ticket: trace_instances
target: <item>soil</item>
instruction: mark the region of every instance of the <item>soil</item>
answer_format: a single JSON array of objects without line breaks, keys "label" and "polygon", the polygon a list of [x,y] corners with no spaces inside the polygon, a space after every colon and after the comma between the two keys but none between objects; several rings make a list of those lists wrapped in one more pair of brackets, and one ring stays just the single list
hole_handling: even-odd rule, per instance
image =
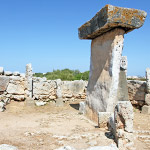
[{"label": "soil", "polygon": [[[62,146],[70,145],[78,150],[86,148],[93,146],[107,146],[111,144],[115,144],[113,135],[106,129],[101,129],[97,127],[97,124],[91,121],[84,116],[79,114],[79,100],[71,103],[65,103],[63,107],[56,107],[53,102],[48,103],[47,105],[38,107],[36,106],[27,106],[25,102],[17,102],[13,101],[8,105],[6,106],[6,110],[7,111],[0,113],[0,144],[7,144],[15,146],[20,150],[54,150]],[[135,110],[135,114],[134,125],[135,133],[133,134],[137,137],[135,141],[135,145],[137,150],[150,150],[150,115],[145,115],[141,114],[139,110]]]}]

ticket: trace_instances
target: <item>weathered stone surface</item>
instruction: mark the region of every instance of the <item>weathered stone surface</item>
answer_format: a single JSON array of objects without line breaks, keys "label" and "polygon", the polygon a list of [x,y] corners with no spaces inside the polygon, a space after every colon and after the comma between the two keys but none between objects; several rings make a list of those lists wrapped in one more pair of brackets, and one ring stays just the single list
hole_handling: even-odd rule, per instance
[{"label": "weathered stone surface", "polygon": [[149,106],[150,106],[150,94],[146,94],[145,97],[145,104]]},{"label": "weathered stone surface", "polygon": [[6,91],[7,88],[9,83],[10,78],[5,76],[0,76],[0,92]]},{"label": "weathered stone surface", "polygon": [[140,28],[143,24],[147,15],[147,14],[145,11],[134,9],[118,7],[110,5],[107,5],[99,11],[92,19],[83,25],[78,29],[79,31],[79,38],[82,39],[93,39],[117,27],[123,28],[124,29],[126,33],[133,30],[134,29]]},{"label": "weathered stone surface", "polygon": [[144,105],[142,108],[142,113],[145,114],[150,114],[150,106]]},{"label": "weathered stone surface", "polygon": [[131,80],[126,81],[128,82],[128,89],[129,99],[133,105],[138,106],[143,106],[145,103],[145,99],[146,87],[146,83],[145,81]]},{"label": "weathered stone surface", "polygon": [[147,89],[147,93],[150,93],[150,68],[147,68],[146,71],[146,79]]},{"label": "weathered stone surface", "polygon": [[87,86],[87,82],[82,80],[78,81],[77,80],[75,81],[62,81],[62,83],[60,85],[61,90],[62,94],[62,97],[67,98],[75,97],[75,98],[79,97],[78,98],[84,97],[86,91],[85,91]]},{"label": "weathered stone surface", "polygon": [[115,128],[113,133],[115,133],[115,139],[117,143],[119,149],[124,150],[128,149],[133,148],[134,144],[133,131],[133,119],[134,115],[133,112],[133,108],[130,101],[119,101],[115,109],[114,118]]},{"label": "weathered stone surface", "polygon": [[126,74],[125,70],[120,70],[119,76],[119,80],[118,95],[118,101],[128,101],[129,100],[128,95],[128,90],[127,83]]},{"label": "weathered stone surface", "polygon": [[30,98],[32,98],[33,94],[33,84],[32,75],[33,77],[32,69],[32,65],[31,64],[27,64],[26,67],[26,77],[25,75],[26,79],[26,90],[27,88],[26,92],[26,96]]},{"label": "weathered stone surface", "polygon": [[117,96],[119,80],[120,64],[124,38],[124,30],[120,29],[115,29],[109,32],[108,32],[97,38],[92,41],[91,52],[91,60],[90,73],[88,85],[87,90],[87,97],[86,102],[88,105],[91,110],[92,108],[92,113],[89,112],[88,116],[92,119],[96,120],[93,118],[98,118],[98,116],[93,115],[93,110],[97,115],[99,111],[100,112],[113,112],[115,106],[117,102]]},{"label": "weathered stone surface", "polygon": [[10,145],[5,144],[1,144],[3,145],[0,145],[0,150],[18,150],[18,148]]},{"label": "weathered stone surface", "polygon": [[86,108],[86,103],[84,102],[80,102],[79,105],[79,114],[85,114]]},{"label": "weathered stone surface", "polygon": [[49,95],[54,91],[56,87],[56,83],[53,81],[49,82],[51,83],[43,81],[42,80],[40,81],[34,81],[33,86],[33,95]]},{"label": "weathered stone surface", "polygon": [[110,117],[112,113],[108,112],[99,112],[98,115],[98,125],[100,128],[104,128],[107,127],[109,120]]},{"label": "weathered stone surface", "polygon": [[131,133],[133,132],[133,119],[134,117],[133,108],[130,101],[119,101],[115,109],[115,119],[116,125],[118,129],[123,129],[128,132]]},{"label": "weathered stone surface", "polygon": [[3,75],[4,73],[4,68],[2,67],[0,67],[0,75]]},{"label": "weathered stone surface", "polygon": [[14,83],[9,83],[8,88],[7,86],[7,91],[9,94],[20,95],[24,95],[25,93],[25,89],[24,84],[19,83],[13,84]]}]

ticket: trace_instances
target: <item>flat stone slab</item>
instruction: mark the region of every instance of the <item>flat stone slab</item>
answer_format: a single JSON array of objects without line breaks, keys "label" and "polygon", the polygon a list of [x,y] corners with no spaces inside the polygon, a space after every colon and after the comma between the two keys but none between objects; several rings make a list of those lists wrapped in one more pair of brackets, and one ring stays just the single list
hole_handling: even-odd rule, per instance
[{"label": "flat stone slab", "polygon": [[82,39],[93,39],[110,30],[117,27],[119,28],[123,28],[124,29],[126,33],[138,28],[140,28],[143,24],[147,15],[147,14],[145,11],[134,9],[119,7],[114,6],[110,5],[107,5],[101,9],[91,20],[87,22],[78,29],[79,33],[79,38]]}]

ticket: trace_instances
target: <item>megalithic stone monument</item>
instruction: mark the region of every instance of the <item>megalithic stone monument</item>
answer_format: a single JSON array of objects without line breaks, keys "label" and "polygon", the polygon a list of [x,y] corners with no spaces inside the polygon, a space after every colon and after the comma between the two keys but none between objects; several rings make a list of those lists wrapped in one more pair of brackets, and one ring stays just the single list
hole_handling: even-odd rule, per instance
[{"label": "megalithic stone monument", "polygon": [[114,112],[114,109],[118,101],[117,96],[119,84],[120,64],[122,56],[123,45],[124,39],[124,34],[141,27],[144,23],[147,13],[141,10],[117,7],[111,5],[107,5],[101,9],[92,19],[83,25],[78,29],[79,33],[79,39],[92,39],[91,48],[91,56],[90,73],[87,91],[86,108],[86,114],[93,120],[97,121],[99,111],[100,112]]}]

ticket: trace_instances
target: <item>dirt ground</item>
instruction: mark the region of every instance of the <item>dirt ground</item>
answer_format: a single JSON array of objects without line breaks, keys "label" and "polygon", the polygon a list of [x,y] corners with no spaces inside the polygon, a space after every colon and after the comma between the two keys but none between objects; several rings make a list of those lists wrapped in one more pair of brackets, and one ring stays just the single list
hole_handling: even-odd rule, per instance
[{"label": "dirt ground", "polygon": [[[112,134],[107,131],[106,129],[102,129],[98,128],[96,124],[89,120],[84,116],[79,114],[78,107],[78,101],[70,103],[72,104],[67,103],[62,107],[55,107],[55,104],[51,102],[44,106],[36,107],[38,106],[26,106],[24,102],[11,102],[11,104],[7,105],[5,112],[0,113],[0,144],[7,144],[15,146],[20,150],[53,150],[58,148],[62,146],[69,145],[79,150],[82,149],[93,146],[102,146],[109,145],[114,143]],[[139,110],[134,110],[135,114],[134,125],[135,131],[134,136],[137,137],[135,141],[136,149],[139,150],[150,150],[150,115],[145,115],[141,114]]]}]

